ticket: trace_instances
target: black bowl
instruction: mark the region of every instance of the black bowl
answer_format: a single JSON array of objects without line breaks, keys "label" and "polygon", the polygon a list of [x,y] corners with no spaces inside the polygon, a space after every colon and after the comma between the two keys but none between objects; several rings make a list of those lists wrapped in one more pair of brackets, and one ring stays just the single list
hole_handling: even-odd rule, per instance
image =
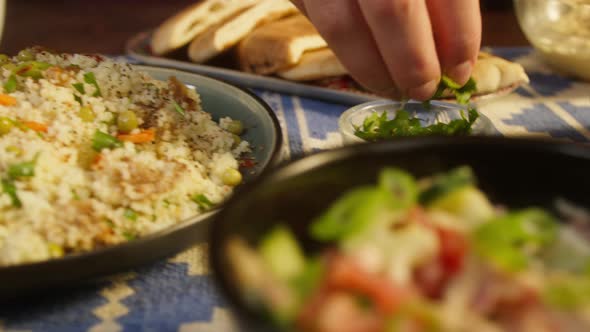
[{"label": "black bowl", "polygon": [[320,153],[301,159],[271,172],[244,187],[229,200],[213,222],[210,237],[210,262],[218,285],[231,304],[244,330],[251,331],[271,330],[262,317],[247,307],[229,273],[228,263],[222,250],[230,236],[239,235],[253,244],[274,225],[280,222],[289,225],[308,253],[318,250],[320,245],[309,238],[307,228],[310,221],[346,190],[359,185],[375,182],[378,171],[385,166],[395,166],[405,169],[418,177],[430,175],[462,165],[471,165],[478,179],[478,184],[494,203],[501,203],[514,208],[534,205],[550,209],[556,197],[564,198],[582,206],[590,206],[590,149],[577,145],[540,140],[474,137],[462,138],[424,138],[357,145]]}]

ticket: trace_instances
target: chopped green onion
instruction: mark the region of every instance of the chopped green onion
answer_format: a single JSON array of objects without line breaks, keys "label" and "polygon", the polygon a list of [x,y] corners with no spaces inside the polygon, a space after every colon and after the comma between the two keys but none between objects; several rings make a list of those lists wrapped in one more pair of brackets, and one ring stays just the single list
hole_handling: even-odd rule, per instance
[{"label": "chopped green onion", "polygon": [[43,62],[32,61],[21,64],[13,71],[18,75],[35,79],[39,79],[43,78],[43,72],[47,69],[53,65]]},{"label": "chopped green onion", "polygon": [[192,197],[192,200],[199,205],[202,209],[206,210],[210,209],[213,205],[213,203],[203,194],[197,194]]},{"label": "chopped green onion", "polygon": [[80,196],[79,195],[76,191],[75,189],[71,189],[71,193],[74,200],[78,201],[80,200]]},{"label": "chopped green onion", "polygon": [[85,94],[85,90],[84,85],[83,83],[75,83],[71,85],[81,94]]},{"label": "chopped green onion", "polygon": [[16,191],[16,187],[13,181],[9,179],[4,179],[2,181],[1,180],[3,192],[6,193],[10,197],[12,201],[12,205],[19,208],[23,206],[18,196]]},{"label": "chopped green onion", "polygon": [[186,111],[175,101],[173,101],[173,104],[175,111],[184,117],[186,117]]},{"label": "chopped green onion", "polygon": [[102,96],[101,91],[98,84],[95,76],[93,72],[89,72],[84,74],[84,81],[88,84],[93,85],[96,89],[96,90],[93,95],[94,97],[98,97]]},{"label": "chopped green onion", "polygon": [[14,92],[17,88],[18,84],[16,77],[13,73],[8,79],[6,82],[3,87],[5,92],[6,93],[10,93]]},{"label": "chopped green onion", "polygon": [[81,106],[83,103],[83,102],[81,98],[81,97],[75,94],[74,93],[74,98],[76,102],[78,102]]},{"label": "chopped green onion", "polygon": [[101,131],[97,130],[94,135],[92,142],[92,148],[96,151],[100,151],[104,149],[109,149],[118,148],[123,146],[123,144],[120,140],[115,137]]},{"label": "chopped green onion", "polygon": [[122,234],[124,238],[128,241],[132,241],[136,239],[137,237],[136,235],[128,231],[124,231]]},{"label": "chopped green onion", "polygon": [[135,221],[137,220],[137,214],[134,210],[127,208],[124,212],[124,217],[130,220]]},{"label": "chopped green onion", "polygon": [[110,228],[114,229],[115,227],[115,225],[113,221],[109,219],[105,219],[104,221],[109,227]]},{"label": "chopped green onion", "polygon": [[9,166],[8,171],[8,176],[13,179],[15,179],[23,177],[31,177],[35,175],[35,168],[36,160],[25,162],[24,162],[16,164]]}]

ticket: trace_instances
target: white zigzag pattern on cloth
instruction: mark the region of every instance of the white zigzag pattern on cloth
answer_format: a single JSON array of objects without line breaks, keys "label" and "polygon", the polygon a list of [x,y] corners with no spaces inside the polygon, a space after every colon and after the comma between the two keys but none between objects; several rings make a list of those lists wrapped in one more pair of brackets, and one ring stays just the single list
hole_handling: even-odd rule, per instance
[{"label": "white zigzag pattern on cloth", "polygon": [[101,319],[100,323],[90,328],[88,332],[117,332],[122,330],[122,328],[116,321],[116,319],[127,314],[130,310],[120,302],[122,300],[134,294],[135,292],[132,288],[127,285],[127,281],[136,277],[135,273],[130,273],[113,278],[113,283],[103,289],[100,293],[109,302],[93,310],[94,314]]},{"label": "white zigzag pattern on cloth", "polygon": [[188,272],[188,276],[194,276],[205,275],[209,274],[208,255],[208,245],[204,243],[195,246],[185,251],[178,254],[174,257],[170,259],[170,262],[179,263],[187,263]]},{"label": "white zigzag pattern on cloth", "polygon": [[277,93],[263,92],[260,97],[274,110],[277,117],[280,125],[283,138],[283,145],[281,148],[280,156],[280,160],[286,160],[290,158],[289,141],[287,125],[285,121],[284,113],[284,109],[281,98],[281,95]]},{"label": "white zigzag pattern on cloth", "polygon": [[213,319],[209,322],[202,322],[186,323],[181,325],[178,331],[181,332],[237,332],[238,330],[237,326],[228,309],[214,308]]},{"label": "white zigzag pattern on cloth", "polygon": [[293,96],[292,100],[297,120],[300,130],[300,134],[302,139],[303,149],[306,153],[313,151],[315,149],[320,149],[324,150],[339,147],[343,144],[342,137],[339,132],[332,132],[326,133],[326,138],[325,140],[313,138],[311,137],[308,123],[306,119],[305,112],[301,104],[301,101],[299,97]]}]

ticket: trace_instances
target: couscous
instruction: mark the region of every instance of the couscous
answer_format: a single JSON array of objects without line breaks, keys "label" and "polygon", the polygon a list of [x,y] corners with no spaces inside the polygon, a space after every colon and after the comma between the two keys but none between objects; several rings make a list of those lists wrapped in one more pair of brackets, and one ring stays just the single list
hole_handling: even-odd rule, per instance
[{"label": "couscous", "polygon": [[198,90],[189,89],[172,76],[167,82],[156,80],[128,64],[93,55],[59,54],[39,49],[26,49],[14,57],[0,56],[0,175],[2,183],[0,194],[0,266],[39,261],[125,242],[157,231],[204,212],[227,197],[241,180],[237,159],[250,149],[248,143],[240,139],[242,124],[226,117],[216,122],[201,106]]}]

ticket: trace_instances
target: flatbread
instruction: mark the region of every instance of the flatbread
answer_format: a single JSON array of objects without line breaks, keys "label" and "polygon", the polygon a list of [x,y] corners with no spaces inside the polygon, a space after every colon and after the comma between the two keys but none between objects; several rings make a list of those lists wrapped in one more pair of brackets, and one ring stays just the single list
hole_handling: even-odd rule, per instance
[{"label": "flatbread", "polygon": [[515,87],[529,82],[529,78],[526,73],[522,65],[490,54],[485,52],[480,52],[477,62],[475,63],[472,75],[477,84],[477,94],[481,94],[492,93],[503,89]]},{"label": "flatbread", "polygon": [[210,28],[203,34],[198,36],[189,44],[188,55],[191,60],[198,63],[204,62],[212,58],[235,45],[244,38],[258,26],[266,22],[272,21],[291,14],[297,13],[297,9],[289,0],[262,0],[262,1],[246,10],[239,15],[215,27]]},{"label": "flatbread", "polygon": [[198,35],[209,28],[218,24],[244,10],[260,2],[262,0],[204,0],[186,8],[168,19],[156,28],[153,35],[151,45],[153,53],[157,55],[166,54],[187,44]]},{"label": "flatbread", "polygon": [[319,34],[311,22],[304,16],[300,14],[264,25],[256,29],[238,45],[238,56],[240,67],[244,71],[264,75],[273,73],[293,66],[300,62],[304,52],[327,47],[327,43]]},{"label": "flatbread", "polygon": [[321,49],[305,52],[302,56],[300,60],[296,65],[285,70],[280,71],[276,74],[285,79],[293,81],[308,81],[340,76],[347,74],[347,71],[330,48],[323,48]]}]

